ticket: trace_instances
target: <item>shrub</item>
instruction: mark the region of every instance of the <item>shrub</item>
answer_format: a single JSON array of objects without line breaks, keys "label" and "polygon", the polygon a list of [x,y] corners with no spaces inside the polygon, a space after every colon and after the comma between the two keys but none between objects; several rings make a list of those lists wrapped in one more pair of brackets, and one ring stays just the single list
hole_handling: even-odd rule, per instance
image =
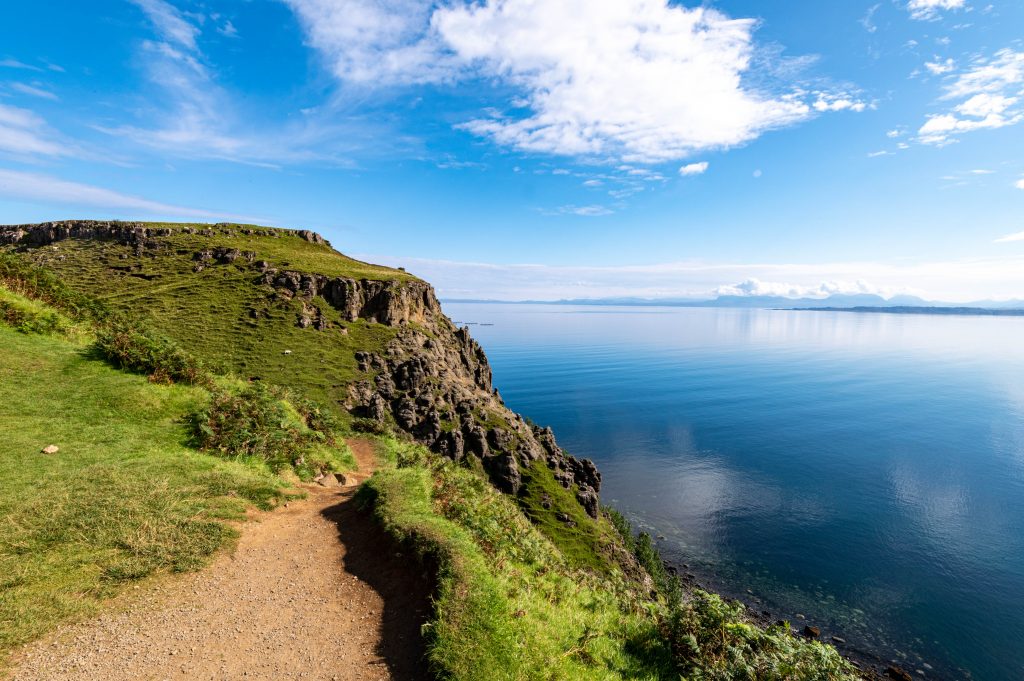
[{"label": "shrub", "polygon": [[202,362],[182,349],[172,340],[146,329],[137,323],[121,317],[115,317],[98,327],[95,349],[99,354],[121,368],[131,371],[148,374],[153,382],[166,383],[178,382],[212,387],[212,374]]},{"label": "shrub", "polygon": [[192,415],[191,422],[194,438],[201,449],[232,457],[250,457],[266,462],[276,471],[290,465],[300,469],[300,474],[312,474],[321,469],[332,467],[331,456],[317,450],[322,445],[334,445],[336,441],[335,432],[328,424],[333,421],[319,407],[304,401],[301,410],[288,400],[288,391],[254,383],[236,391],[219,388],[212,389],[209,407]]},{"label": "shrub", "polygon": [[386,424],[377,420],[366,418],[355,418],[351,424],[351,429],[355,432],[382,436],[388,434],[389,430]]},{"label": "shrub", "polygon": [[791,634],[787,625],[762,629],[745,621],[743,605],[700,590],[695,590],[688,598],[672,607],[666,623],[665,632],[682,677],[695,681],[711,680],[732,681],[855,681],[855,670],[833,648],[814,641],[804,641]]},{"label": "shrub", "polygon": [[108,315],[109,311],[104,304],[69,287],[52,272],[42,267],[37,266],[9,252],[0,252],[0,285],[17,294],[52,305],[76,319],[100,319]]},{"label": "shrub", "polygon": [[73,325],[68,318],[48,306],[10,292],[0,285],[0,322],[4,323],[23,333],[31,333],[47,335],[71,333]]}]

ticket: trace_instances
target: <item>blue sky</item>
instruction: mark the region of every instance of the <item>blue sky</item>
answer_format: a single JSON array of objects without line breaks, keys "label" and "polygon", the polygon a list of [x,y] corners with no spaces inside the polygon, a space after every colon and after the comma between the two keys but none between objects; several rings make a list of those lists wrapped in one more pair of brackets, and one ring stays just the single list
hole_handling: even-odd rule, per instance
[{"label": "blue sky", "polygon": [[405,267],[429,278],[446,297],[543,298],[610,296],[708,296],[716,292],[822,295],[830,291],[912,292],[946,300],[1024,297],[1024,4],[1016,0],[903,0],[771,3],[729,0],[701,4],[660,0],[493,0],[435,3],[416,0],[115,0],[28,2],[13,0],[0,8],[0,221],[9,223],[73,217],[247,221],[321,231],[343,252]]}]

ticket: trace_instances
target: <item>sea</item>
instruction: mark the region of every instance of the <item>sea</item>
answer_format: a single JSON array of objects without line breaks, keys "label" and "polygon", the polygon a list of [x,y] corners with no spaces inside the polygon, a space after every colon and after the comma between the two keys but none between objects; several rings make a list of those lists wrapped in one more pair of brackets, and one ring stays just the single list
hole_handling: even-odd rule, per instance
[{"label": "sea", "polygon": [[554,429],[560,444],[575,456],[593,459],[603,474],[602,503],[620,509],[637,528],[652,534],[666,559],[701,585],[740,600],[773,618],[821,628],[823,640],[840,637],[842,649],[874,655],[880,665],[894,662],[921,679],[1016,681],[1024,680],[1024,318],[705,308],[445,303],[444,310],[455,321],[468,325],[491,359],[495,385],[510,408]]}]

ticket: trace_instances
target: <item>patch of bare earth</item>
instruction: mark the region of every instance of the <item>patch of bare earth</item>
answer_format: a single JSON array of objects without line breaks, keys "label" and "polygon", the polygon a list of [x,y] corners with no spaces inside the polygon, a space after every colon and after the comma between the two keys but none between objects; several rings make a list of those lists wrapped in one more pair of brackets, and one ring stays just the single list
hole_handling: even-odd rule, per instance
[{"label": "patch of bare earth", "polygon": [[106,614],[83,623],[62,628],[49,637],[25,648],[13,660],[12,678],[18,681],[212,679],[406,680],[427,678],[419,629],[429,609],[429,588],[415,562],[401,556],[368,514],[357,511],[352,500],[357,485],[373,470],[374,456],[371,443],[354,439],[351,444],[360,466],[354,482],[341,487],[305,486],[308,497],[273,512],[261,513],[243,527],[237,551],[221,557],[205,570],[148,585],[122,598]]}]

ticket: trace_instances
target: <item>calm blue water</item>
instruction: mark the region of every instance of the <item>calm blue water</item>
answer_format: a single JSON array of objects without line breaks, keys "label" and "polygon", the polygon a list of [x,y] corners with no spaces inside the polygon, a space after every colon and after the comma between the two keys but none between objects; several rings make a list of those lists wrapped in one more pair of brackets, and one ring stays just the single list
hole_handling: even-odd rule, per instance
[{"label": "calm blue water", "polygon": [[604,474],[603,501],[618,507],[638,525],[666,538],[659,543],[666,557],[689,566],[701,583],[742,597],[756,607],[801,624],[796,614],[861,648],[873,650],[931,678],[1019,681],[1024,678],[1024,319],[915,316],[754,310],[445,304],[446,312],[456,321],[490,324],[470,327],[492,361],[496,385],[511,408],[553,428],[565,449],[596,462]]}]

